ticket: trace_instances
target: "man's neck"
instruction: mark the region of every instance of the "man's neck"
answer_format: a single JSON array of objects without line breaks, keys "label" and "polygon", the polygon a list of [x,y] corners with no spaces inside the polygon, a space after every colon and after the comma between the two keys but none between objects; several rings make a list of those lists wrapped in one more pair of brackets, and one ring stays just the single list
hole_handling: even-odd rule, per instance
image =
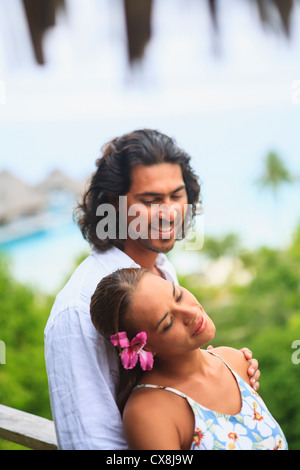
[{"label": "man's neck", "polygon": [[142,245],[132,244],[129,241],[125,246],[124,252],[136,263],[140,265],[141,267],[157,274],[161,275],[160,271],[159,271],[155,265],[156,260],[158,255],[159,254],[155,252]]}]

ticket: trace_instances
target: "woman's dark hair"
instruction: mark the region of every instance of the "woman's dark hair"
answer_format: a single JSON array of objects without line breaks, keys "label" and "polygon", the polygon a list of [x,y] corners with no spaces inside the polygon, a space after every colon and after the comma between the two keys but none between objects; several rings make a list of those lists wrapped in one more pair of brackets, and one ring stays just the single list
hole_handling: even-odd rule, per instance
[{"label": "woman's dark hair", "polygon": [[84,237],[96,250],[103,252],[114,246],[123,248],[123,242],[119,237],[119,215],[117,211],[116,226],[116,235],[114,239],[107,238],[101,239],[97,236],[96,229],[98,223],[103,217],[95,215],[100,204],[112,204],[117,205],[119,196],[125,196],[131,188],[131,169],[138,165],[150,166],[161,163],[172,163],[181,165],[182,174],[186,189],[188,202],[192,207],[192,218],[195,214],[196,206],[200,196],[200,184],[190,165],[190,156],[176,145],[174,140],[156,130],[143,129],[131,132],[108,142],[102,149],[103,155],[96,162],[97,170],[92,176],[88,189],[75,210],[74,215]]},{"label": "woman's dark hair", "polygon": [[[90,308],[91,318],[92,322],[96,329],[105,339],[110,340],[110,336],[121,331],[126,331],[128,339],[131,340],[136,334],[134,326],[127,322],[125,328],[125,318],[130,309],[133,295],[138,283],[147,270],[140,268],[125,268],[116,271],[102,279],[97,286],[95,291],[91,298]],[[116,392],[116,397],[117,404],[121,412],[122,412],[127,399],[130,392],[143,372],[137,364],[134,369],[128,370],[124,369],[119,360],[119,380]]]}]

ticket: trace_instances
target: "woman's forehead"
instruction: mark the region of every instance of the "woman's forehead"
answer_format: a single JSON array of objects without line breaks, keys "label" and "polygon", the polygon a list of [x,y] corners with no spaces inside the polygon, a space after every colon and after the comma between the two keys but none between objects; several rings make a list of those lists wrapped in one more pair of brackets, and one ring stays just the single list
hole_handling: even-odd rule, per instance
[{"label": "woman's forehead", "polygon": [[133,299],[133,304],[140,308],[147,309],[148,306],[158,305],[162,300],[164,298],[171,295],[172,291],[172,282],[168,281],[153,273],[148,272],[144,274],[137,286]]},{"label": "woman's forehead", "polygon": [[155,329],[155,326],[164,313],[170,308],[170,302],[172,298],[173,287],[173,283],[164,279],[153,273],[146,273],[139,282],[132,299],[130,311],[128,319],[137,329],[151,330]]}]

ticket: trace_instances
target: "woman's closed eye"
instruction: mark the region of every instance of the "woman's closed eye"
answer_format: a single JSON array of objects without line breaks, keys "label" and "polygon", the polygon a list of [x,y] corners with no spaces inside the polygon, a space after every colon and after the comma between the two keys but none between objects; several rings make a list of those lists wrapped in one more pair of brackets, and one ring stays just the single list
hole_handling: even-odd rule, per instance
[{"label": "woman's closed eye", "polygon": [[171,317],[169,323],[165,326],[164,326],[163,330],[164,332],[169,330],[173,324],[173,317]]},{"label": "woman's closed eye", "polygon": [[176,301],[178,304],[181,300],[183,295],[183,291],[180,289],[179,288],[179,293],[176,299]]},{"label": "woman's closed eye", "polygon": [[[156,330],[162,322],[165,326],[163,326],[161,331],[164,332],[168,331],[172,326],[174,321],[174,319],[172,315],[171,316],[169,312],[166,312],[164,316],[161,318],[156,326]],[[183,294],[183,290],[178,288],[179,287],[172,283],[172,295],[173,299],[177,304],[181,301]],[[170,318],[170,320],[167,319]]]}]

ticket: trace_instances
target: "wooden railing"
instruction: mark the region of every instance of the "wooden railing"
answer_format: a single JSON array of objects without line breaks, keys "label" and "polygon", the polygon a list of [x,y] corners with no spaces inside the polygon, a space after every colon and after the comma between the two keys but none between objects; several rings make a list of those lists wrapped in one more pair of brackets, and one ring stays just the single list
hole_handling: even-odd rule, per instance
[{"label": "wooden railing", "polygon": [[55,430],[53,421],[33,415],[29,413],[21,411],[2,405],[0,405],[0,438],[13,442],[34,450],[57,450],[57,443]]}]

